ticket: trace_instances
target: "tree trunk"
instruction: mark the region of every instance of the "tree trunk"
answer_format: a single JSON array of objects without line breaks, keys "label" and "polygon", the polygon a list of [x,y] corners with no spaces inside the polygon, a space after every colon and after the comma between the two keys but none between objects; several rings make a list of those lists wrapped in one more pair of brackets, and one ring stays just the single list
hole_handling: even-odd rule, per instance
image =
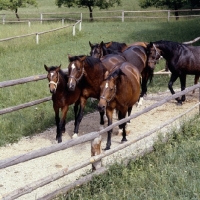
[{"label": "tree trunk", "polygon": [[177,10],[178,10],[177,4],[175,2],[174,9],[175,7],[175,12],[176,20],[180,19],[179,18],[179,14]]},{"label": "tree trunk", "polygon": [[93,21],[93,17],[92,8],[91,6],[88,6],[90,14],[90,21]]},{"label": "tree trunk", "polygon": [[18,20],[19,22],[20,20],[19,16],[17,12],[18,12],[18,11],[17,7],[15,10],[15,14]]}]

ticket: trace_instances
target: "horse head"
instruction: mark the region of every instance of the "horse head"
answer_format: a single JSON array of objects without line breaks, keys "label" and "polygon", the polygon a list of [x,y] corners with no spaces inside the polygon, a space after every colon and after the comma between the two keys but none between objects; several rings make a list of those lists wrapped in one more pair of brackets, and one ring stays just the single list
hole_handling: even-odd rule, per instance
[{"label": "horse head", "polygon": [[100,100],[98,104],[98,108],[100,112],[105,111],[107,105],[109,105],[110,101],[112,101],[114,98],[116,94],[116,80],[118,76],[118,75],[111,73],[113,74],[109,74],[109,73],[107,70],[104,76],[104,80],[101,84],[100,87],[101,92],[100,90]]},{"label": "horse head", "polygon": [[97,44],[91,44],[93,43],[89,42],[91,48],[90,55],[91,56],[95,58],[99,58],[103,57],[104,54],[103,49],[103,45],[104,45],[103,41],[99,44],[95,43]]},{"label": "horse head", "polygon": [[154,43],[150,42],[147,46],[147,51],[146,49],[148,59],[147,57],[147,60],[148,66],[153,69],[154,69],[155,66],[158,62],[161,57],[162,57],[161,52],[161,51]]},{"label": "horse head", "polygon": [[77,83],[80,81],[84,74],[84,65],[83,61],[85,60],[86,56],[80,55],[82,56],[68,56],[69,62],[70,62],[68,68],[68,81],[67,85],[69,89],[69,90],[74,91]]},{"label": "horse head", "polygon": [[48,72],[47,76],[48,82],[49,80],[49,84],[50,92],[53,94],[57,93],[56,92],[57,87],[59,83],[59,73],[61,66],[62,65],[54,67],[49,67],[46,65],[44,65],[45,70]]}]

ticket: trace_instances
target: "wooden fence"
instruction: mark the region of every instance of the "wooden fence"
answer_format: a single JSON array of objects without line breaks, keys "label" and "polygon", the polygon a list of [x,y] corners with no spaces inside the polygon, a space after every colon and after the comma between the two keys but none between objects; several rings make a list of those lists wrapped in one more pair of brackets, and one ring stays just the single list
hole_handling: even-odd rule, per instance
[{"label": "wooden fence", "polygon": [[[126,20],[133,20],[138,19],[136,20],[147,19],[165,19],[168,21],[177,17],[174,13],[177,12],[179,13],[179,18],[189,18],[200,17],[200,9],[182,9],[178,10],[152,10],[130,11],[121,10],[107,11],[93,11],[93,19],[96,20],[110,19],[115,20],[115,19],[119,20],[123,22]],[[81,12],[83,13],[77,12],[61,12],[59,13],[49,13],[27,14],[19,13],[22,17],[20,21],[16,21],[10,17],[14,15],[12,14],[0,14],[1,17],[2,15],[2,24],[9,23],[27,23],[28,21],[29,26],[31,21],[38,21],[42,23],[46,21],[51,21],[60,20],[64,21],[65,20],[76,20],[77,22],[78,17],[80,21],[86,20],[90,20],[88,12]],[[7,16],[8,20],[5,20]]]},{"label": "wooden fence", "polygon": [[[64,142],[48,147],[17,156],[16,156],[0,161],[0,169],[2,169],[20,163],[43,156],[60,151],[85,142],[93,140],[109,130],[113,129],[114,127],[119,125],[125,122],[135,118],[156,108],[162,105],[171,100],[188,93],[200,87],[200,83],[191,87],[186,88],[184,91],[169,96],[158,102],[157,102],[141,111],[134,114],[126,118],[116,122],[104,129],[98,132],[92,132],[84,135],[77,138],[68,140],[69,141]],[[101,159],[106,157],[139,141],[151,135],[155,132],[175,121],[177,119],[189,112],[195,108],[200,105],[200,103],[198,103],[183,113],[171,119],[160,126],[139,136],[137,139],[131,140],[118,146],[106,151],[99,155],[91,157],[86,160],[71,167],[67,167],[58,172],[34,182],[33,182],[10,193],[3,196],[3,200],[8,200],[15,199],[32,191],[47,184],[73,172],[84,167],[92,164],[96,162],[101,161]],[[96,174],[100,174],[106,171],[106,167],[101,167],[94,172],[68,185],[64,186],[58,190],[56,190],[38,199],[44,200],[51,199],[57,196],[58,194],[66,192],[70,189],[76,186],[84,183],[91,180],[92,176]],[[152,151],[152,146],[140,153],[144,154],[147,152]]]},{"label": "wooden fence", "polygon": [[[57,28],[51,30],[40,32],[28,34],[17,36],[7,38],[1,39],[0,38],[0,42],[2,42],[15,39],[18,38],[27,37],[31,36],[36,35],[36,44],[39,44],[39,36],[45,34],[57,31],[63,29],[67,28],[72,26],[73,27],[72,31],[72,35],[75,36],[76,32],[75,29],[77,24],[79,24],[79,31],[81,31],[82,22],[83,21],[79,20],[77,22],[72,25],[68,25]],[[30,20],[29,23],[30,25]]]}]

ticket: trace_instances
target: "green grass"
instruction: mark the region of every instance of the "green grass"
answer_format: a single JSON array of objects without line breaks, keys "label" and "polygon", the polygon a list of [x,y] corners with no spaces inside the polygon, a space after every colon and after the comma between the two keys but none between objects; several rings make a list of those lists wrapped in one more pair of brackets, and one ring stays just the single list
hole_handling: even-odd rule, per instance
[{"label": "green grass", "polygon": [[[44,69],[44,63],[48,66],[62,65],[62,68],[66,68],[69,64],[68,59],[68,55],[89,55],[90,48],[89,41],[93,43],[104,41],[104,42],[111,41],[126,42],[127,44],[139,41],[144,41],[148,42],[162,39],[181,42],[191,40],[198,37],[200,22],[198,19],[187,19],[189,20],[172,21],[168,22],[164,21],[128,21],[123,23],[119,21],[111,22],[113,21],[83,22],[81,31],[76,30],[76,35],[72,37],[72,27],[46,34],[40,36],[38,46],[36,43],[35,35],[30,37],[16,39],[4,42],[0,42],[0,82],[10,80],[47,73]],[[17,141],[20,137],[35,134],[44,130],[54,124],[54,113],[51,100],[43,104],[0,116],[0,125],[1,129],[0,136],[0,145]],[[0,89],[0,109],[6,108],[42,98],[50,96],[47,80],[39,81]],[[42,31],[49,30],[61,26],[60,22],[47,22],[43,24],[35,23],[29,28],[27,24],[10,24],[0,25],[0,38],[8,37]],[[169,78],[168,76],[155,76],[148,89],[148,93],[162,91],[167,89],[167,85]],[[57,12],[51,0],[49,4],[45,1],[40,1],[41,5],[38,9],[44,9],[44,12],[51,8],[51,12]],[[160,61],[155,70],[157,71],[164,68],[166,62]],[[37,9],[31,7],[22,9],[30,13],[32,11],[37,12]],[[193,84],[193,77],[189,77],[187,84],[188,86]],[[68,115],[67,120],[73,119],[73,116]],[[126,1],[125,5],[128,6],[131,1]],[[179,81],[174,85],[179,87]],[[47,4],[47,8],[43,6]],[[195,45],[199,45],[198,41]],[[90,107],[86,107],[91,111]],[[34,109],[37,107],[37,111]]]},{"label": "green grass", "polygon": [[153,152],[143,157],[130,162],[127,166],[117,163],[109,167],[108,172],[102,175],[94,177],[90,182],[82,186],[76,188],[70,191],[65,195],[55,199],[78,200],[112,200],[113,198],[117,200],[161,200],[165,199],[182,200],[198,200],[200,197],[200,175],[199,171],[200,165],[200,137],[199,133],[200,129],[199,121],[199,117],[197,116],[184,123],[179,130],[174,129],[173,133],[170,133],[168,142],[163,146],[162,141],[155,144]]}]

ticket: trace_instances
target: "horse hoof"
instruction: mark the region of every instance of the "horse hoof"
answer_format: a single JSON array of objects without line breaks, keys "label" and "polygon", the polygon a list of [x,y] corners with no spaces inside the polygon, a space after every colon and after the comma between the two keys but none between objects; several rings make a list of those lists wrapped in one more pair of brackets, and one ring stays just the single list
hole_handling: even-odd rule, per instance
[{"label": "horse hoof", "polygon": [[78,134],[76,133],[74,133],[72,137],[73,138],[79,137],[78,136]]},{"label": "horse hoof", "polygon": [[180,101],[178,102],[177,103],[178,106],[182,106],[182,101]]},{"label": "horse hoof", "polygon": [[107,147],[104,149],[105,151],[110,149],[110,147]]},{"label": "horse hoof", "polygon": [[127,139],[122,139],[121,142],[122,145],[124,143],[127,142]]},{"label": "horse hoof", "polygon": [[62,141],[62,139],[61,138],[57,138],[58,143],[61,143]]}]

